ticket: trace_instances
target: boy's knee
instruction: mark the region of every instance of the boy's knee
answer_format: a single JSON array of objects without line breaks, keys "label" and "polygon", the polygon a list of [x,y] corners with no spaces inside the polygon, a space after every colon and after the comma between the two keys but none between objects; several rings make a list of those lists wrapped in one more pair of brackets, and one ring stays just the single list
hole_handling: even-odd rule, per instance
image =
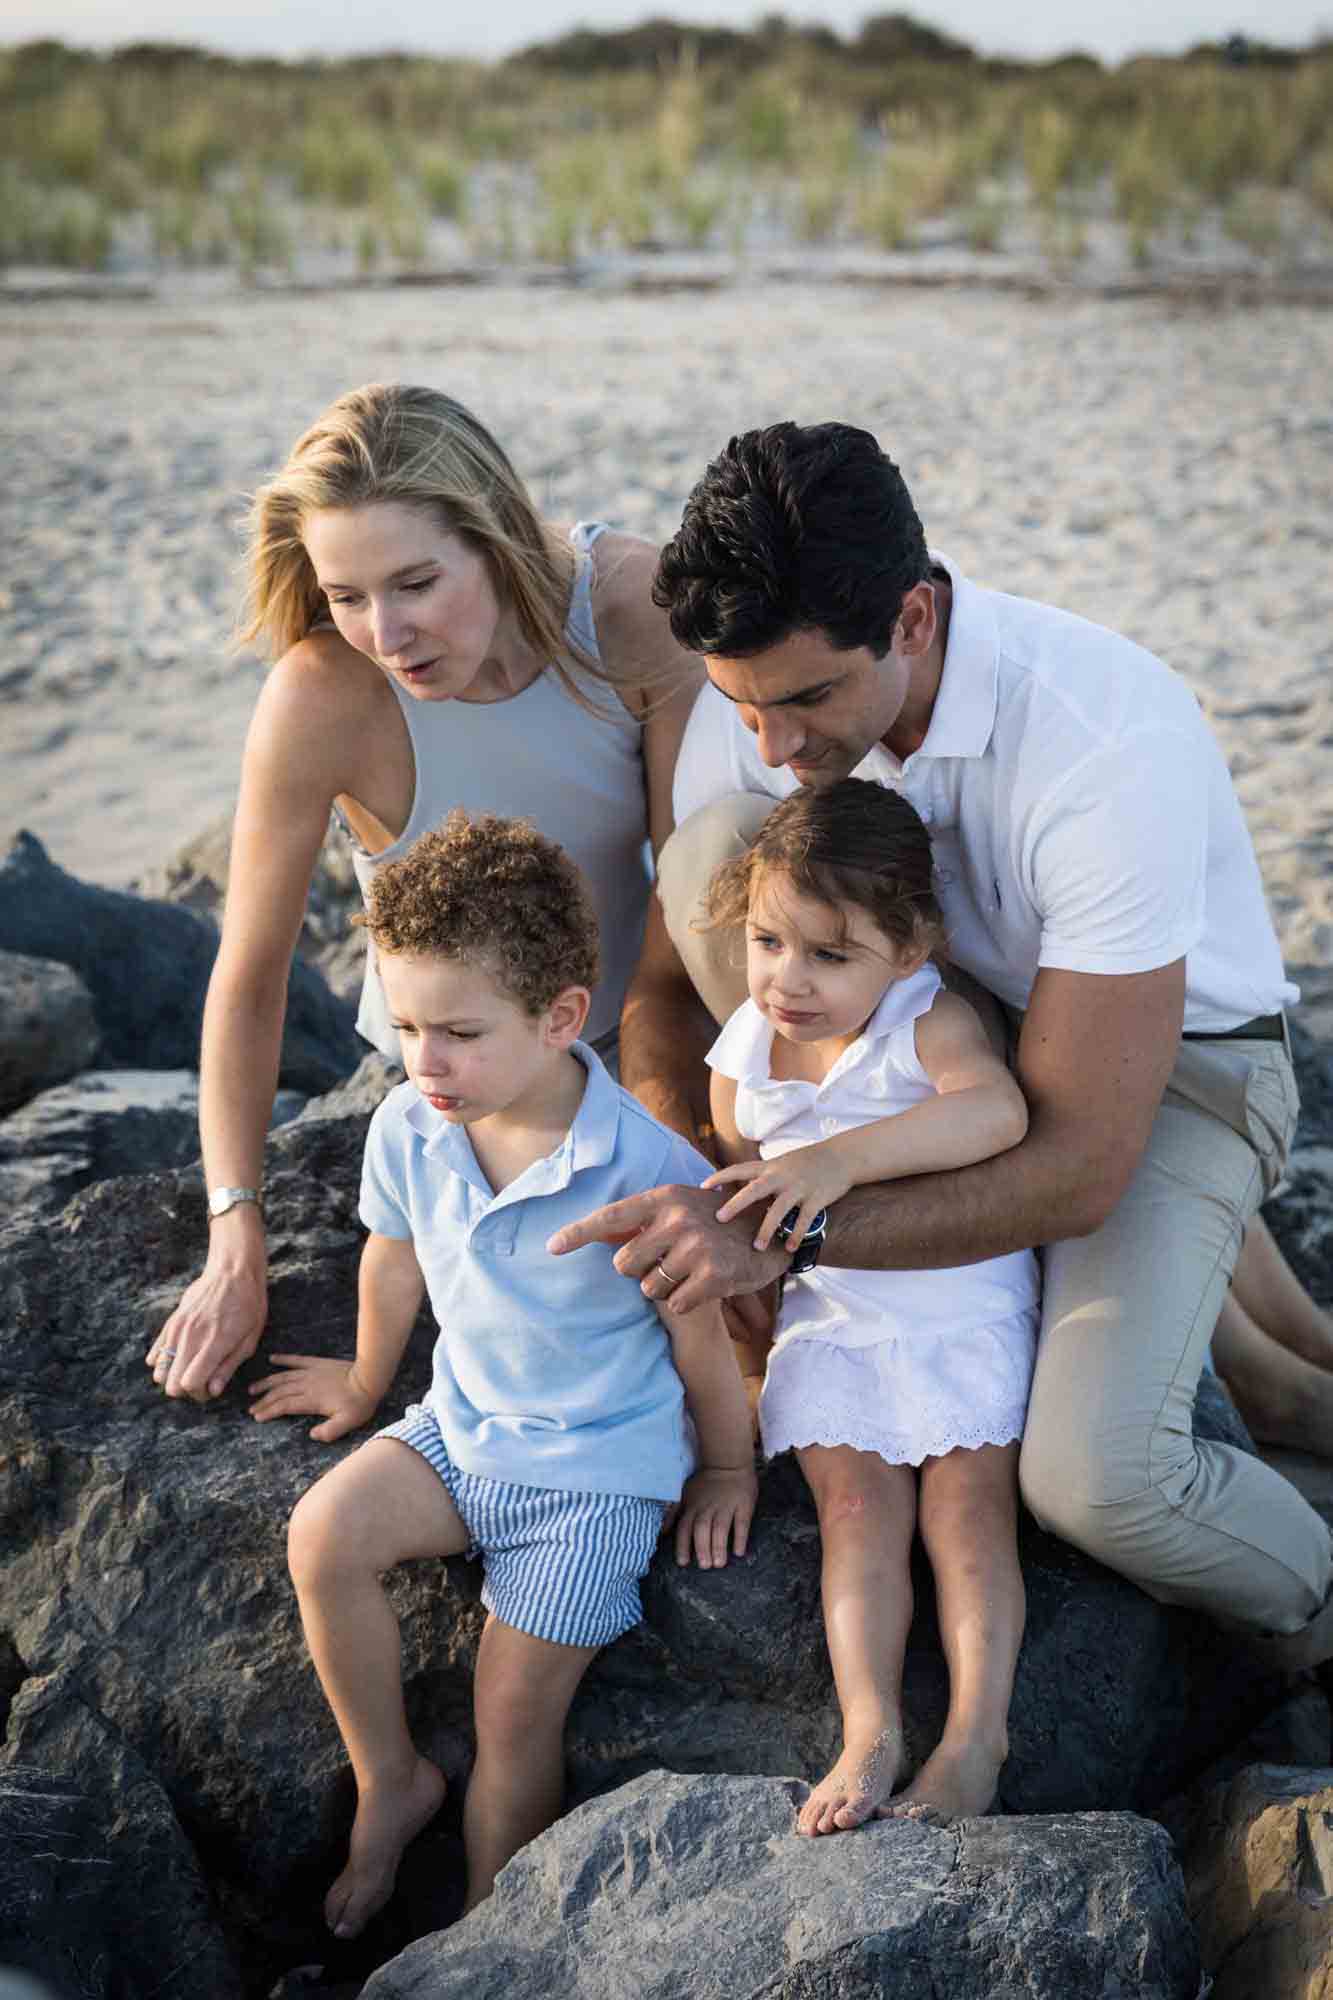
[{"label": "boy's knee", "polygon": [[478,1739],[496,1754],[521,1756],[525,1746],[532,1742],[534,1731],[542,1731],[550,1722],[549,1690],[542,1677],[505,1672],[484,1677],[479,1675],[474,1687],[474,1723]]},{"label": "boy's knee", "polygon": [[321,1573],[337,1566],[338,1552],[347,1545],[338,1530],[336,1504],[323,1491],[323,1481],[307,1491],[297,1503],[289,1520],[287,1542],[288,1569],[297,1586],[315,1581]]}]

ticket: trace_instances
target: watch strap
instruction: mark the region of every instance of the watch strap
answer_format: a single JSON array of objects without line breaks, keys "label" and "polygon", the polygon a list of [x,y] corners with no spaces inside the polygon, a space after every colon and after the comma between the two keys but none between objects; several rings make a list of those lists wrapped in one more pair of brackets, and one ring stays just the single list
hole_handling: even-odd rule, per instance
[{"label": "watch strap", "polygon": [[[792,1253],[787,1275],[799,1275],[813,1268],[818,1261],[827,1229],[828,1209],[820,1209],[812,1219],[798,1247]],[[785,1249],[798,1221],[800,1210],[798,1205],[787,1212],[774,1232],[774,1240]]]},{"label": "watch strap", "polygon": [[209,1191],[207,1204],[210,1219],[218,1218],[237,1206],[248,1202],[261,1207],[260,1192],[257,1188],[239,1187],[219,1187]]}]

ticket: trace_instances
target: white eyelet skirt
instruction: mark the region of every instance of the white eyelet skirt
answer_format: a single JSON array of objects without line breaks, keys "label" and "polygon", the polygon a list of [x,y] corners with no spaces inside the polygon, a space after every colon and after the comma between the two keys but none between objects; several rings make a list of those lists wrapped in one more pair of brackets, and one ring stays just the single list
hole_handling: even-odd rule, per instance
[{"label": "white eyelet skirt", "polygon": [[770,1358],[759,1407],[762,1446],[766,1458],[805,1445],[845,1446],[876,1453],[889,1463],[917,1465],[955,1449],[1013,1442],[1022,1436],[1036,1347],[1038,1312],[1026,1309],[1000,1322],[948,1333],[892,1334],[870,1345],[847,1346],[802,1336],[777,1345]]}]

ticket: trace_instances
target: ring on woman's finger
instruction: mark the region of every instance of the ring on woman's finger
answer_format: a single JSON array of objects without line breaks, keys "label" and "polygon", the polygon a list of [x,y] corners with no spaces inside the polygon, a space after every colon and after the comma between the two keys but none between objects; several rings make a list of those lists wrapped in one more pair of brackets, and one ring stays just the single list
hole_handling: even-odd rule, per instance
[{"label": "ring on woman's finger", "polygon": [[174,1360],[177,1355],[177,1350],[169,1348],[165,1348],[160,1351],[158,1359]]},{"label": "ring on woman's finger", "polygon": [[660,1259],[655,1267],[660,1276],[665,1280],[669,1287],[675,1288],[681,1281],[666,1271]]}]

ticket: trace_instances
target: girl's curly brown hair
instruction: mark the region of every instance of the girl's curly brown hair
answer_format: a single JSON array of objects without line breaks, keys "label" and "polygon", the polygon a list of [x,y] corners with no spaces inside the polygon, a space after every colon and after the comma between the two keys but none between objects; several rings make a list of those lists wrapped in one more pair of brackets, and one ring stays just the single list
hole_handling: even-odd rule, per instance
[{"label": "girl's curly brown hair", "polygon": [[440,826],[417,839],[400,859],[387,864],[372,877],[363,921],[379,953],[439,957],[483,967],[532,1016],[540,1015],[567,986],[595,987],[600,971],[597,917],[582,875],[563,850],[526,821],[485,814],[473,818],[457,807]]},{"label": "girl's curly brown hair", "polygon": [[706,890],[703,929],[743,926],[760,880],[769,871],[786,876],[799,893],[837,912],[849,905],[863,909],[890,940],[905,948],[941,949],[946,937],[943,917],[934,891],[929,833],[914,808],[901,794],[873,782],[848,777],[824,789],[802,788],[776,806],[745,853],[720,865]]}]

